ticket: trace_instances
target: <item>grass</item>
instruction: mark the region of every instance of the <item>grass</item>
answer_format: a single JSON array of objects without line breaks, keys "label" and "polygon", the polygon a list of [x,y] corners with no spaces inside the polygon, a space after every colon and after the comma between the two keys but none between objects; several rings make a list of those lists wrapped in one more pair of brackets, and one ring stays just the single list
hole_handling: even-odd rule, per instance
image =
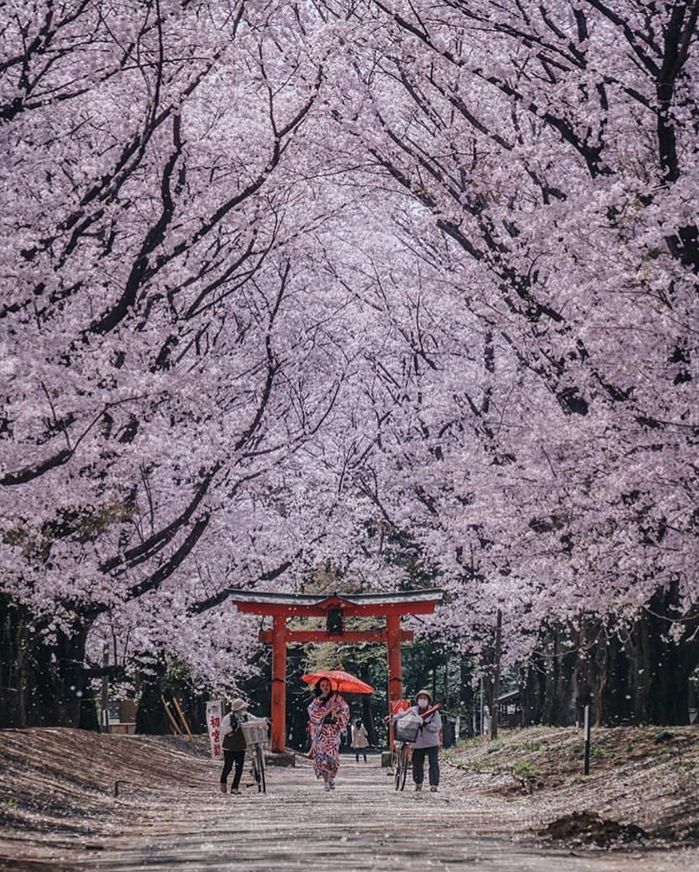
[{"label": "grass", "polygon": [[534,788],[537,783],[537,773],[532,763],[526,759],[518,762],[512,767],[511,773],[516,783],[522,788],[525,793],[532,793]]},{"label": "grass", "polygon": [[570,813],[575,810],[596,812],[606,819],[637,823],[654,837],[679,841],[699,840],[699,730],[695,727],[674,727],[670,730],[653,727],[593,727],[590,776],[583,775],[584,740],[581,728],[539,727],[501,730],[496,743],[480,737],[459,743],[447,759],[457,767],[465,789],[486,790],[514,802],[545,803],[546,815]]}]

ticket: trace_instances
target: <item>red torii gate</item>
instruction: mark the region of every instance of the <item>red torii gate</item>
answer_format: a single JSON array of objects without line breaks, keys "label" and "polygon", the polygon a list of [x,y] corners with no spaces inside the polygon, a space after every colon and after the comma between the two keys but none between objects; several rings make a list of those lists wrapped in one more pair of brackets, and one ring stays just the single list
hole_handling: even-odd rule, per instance
[{"label": "red torii gate", "polygon": [[[431,614],[443,599],[442,590],[411,590],[385,594],[374,593],[321,595],[262,592],[230,592],[230,598],[241,612],[273,617],[273,629],[260,632],[260,640],[273,646],[271,711],[272,719],[272,751],[284,752],[286,742],[286,644],[320,642],[366,642],[385,643],[387,647],[389,683],[388,705],[402,698],[401,642],[412,642],[414,634],[400,628],[401,617],[410,614]],[[346,617],[385,617],[385,628],[369,631],[347,631],[344,624]],[[287,620],[293,617],[325,617],[326,630],[292,630],[287,627]]]}]

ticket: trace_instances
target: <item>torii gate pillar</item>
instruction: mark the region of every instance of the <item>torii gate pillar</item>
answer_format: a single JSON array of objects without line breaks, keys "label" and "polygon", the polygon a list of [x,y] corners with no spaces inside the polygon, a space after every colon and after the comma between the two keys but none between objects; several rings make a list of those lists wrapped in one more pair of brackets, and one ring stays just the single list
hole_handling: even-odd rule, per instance
[{"label": "torii gate pillar", "polygon": [[[403,591],[392,594],[351,594],[324,596],[231,591],[230,598],[241,612],[272,616],[273,626],[271,631],[263,631],[260,635],[261,641],[272,644],[272,686],[271,691],[272,751],[283,752],[286,748],[286,644],[329,642],[366,642],[383,643],[387,646],[388,668],[388,711],[391,712],[391,704],[402,698],[401,642],[413,641],[413,632],[401,630],[400,621],[404,614],[430,614],[442,600],[443,594],[440,590]],[[349,631],[344,629],[345,617],[385,616],[385,628],[367,631]],[[286,620],[291,617],[326,617],[326,630],[289,630]]]},{"label": "torii gate pillar", "polygon": [[286,617],[282,615],[274,615],[273,620],[272,675],[271,699],[272,731],[272,751],[284,751],[286,744],[286,664],[287,660]]},{"label": "torii gate pillar", "polygon": [[388,667],[388,685],[389,713],[391,709],[390,703],[400,700],[403,696],[402,683],[401,640],[400,616],[388,615],[386,621],[386,636]]}]

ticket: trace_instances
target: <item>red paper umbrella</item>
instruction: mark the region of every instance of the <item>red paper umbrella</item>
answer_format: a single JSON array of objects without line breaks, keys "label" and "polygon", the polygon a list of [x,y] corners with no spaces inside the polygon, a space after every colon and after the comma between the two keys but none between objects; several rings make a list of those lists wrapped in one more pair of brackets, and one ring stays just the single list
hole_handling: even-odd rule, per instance
[{"label": "red paper umbrella", "polygon": [[336,692],[360,694],[373,694],[374,688],[360,679],[342,670],[332,670],[310,673],[302,676],[301,680],[309,684],[314,685],[323,678],[327,678],[331,683],[332,690]]}]

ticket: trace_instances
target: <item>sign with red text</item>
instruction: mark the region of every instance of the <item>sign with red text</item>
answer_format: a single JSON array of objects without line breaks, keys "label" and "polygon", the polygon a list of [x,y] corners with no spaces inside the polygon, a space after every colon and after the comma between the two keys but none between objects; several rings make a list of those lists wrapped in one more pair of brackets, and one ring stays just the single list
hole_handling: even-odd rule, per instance
[{"label": "sign with red text", "polygon": [[206,702],[206,713],[207,727],[210,740],[211,754],[212,758],[216,759],[222,757],[221,723],[223,715],[223,705],[220,699]]}]

